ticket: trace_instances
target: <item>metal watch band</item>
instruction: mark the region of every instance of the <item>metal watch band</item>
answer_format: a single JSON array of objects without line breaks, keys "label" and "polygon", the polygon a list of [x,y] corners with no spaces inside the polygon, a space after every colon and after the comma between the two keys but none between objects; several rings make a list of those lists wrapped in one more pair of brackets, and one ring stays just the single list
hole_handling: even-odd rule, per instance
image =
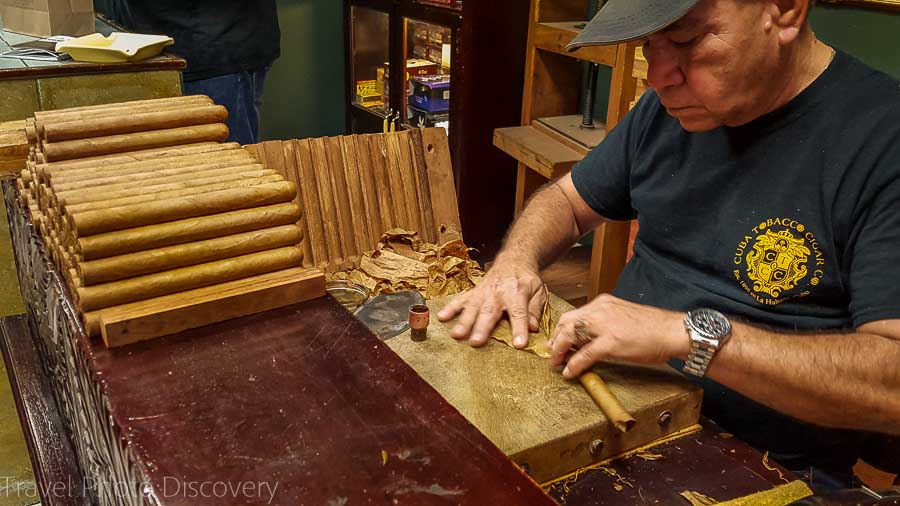
[{"label": "metal watch band", "polygon": [[[696,376],[701,377],[705,376],[706,371],[713,357],[718,349],[718,346],[713,346],[699,342],[691,335],[691,349],[684,366],[684,370]],[[691,330],[689,332],[692,334],[695,332]]]},{"label": "metal watch band", "polygon": [[687,313],[684,318],[684,326],[689,335],[691,346],[683,370],[698,377],[704,377],[714,356],[730,337],[731,325],[725,316],[717,311],[703,308]]}]

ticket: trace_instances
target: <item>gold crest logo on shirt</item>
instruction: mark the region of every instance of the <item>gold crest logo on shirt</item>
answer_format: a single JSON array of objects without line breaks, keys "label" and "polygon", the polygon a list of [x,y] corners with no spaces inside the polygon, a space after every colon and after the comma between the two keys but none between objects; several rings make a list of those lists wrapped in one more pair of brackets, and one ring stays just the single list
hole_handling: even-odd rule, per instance
[{"label": "gold crest logo on shirt", "polygon": [[791,232],[787,230],[776,232],[767,229],[765,234],[757,237],[753,250],[746,254],[747,275],[754,283],[753,287],[754,291],[768,294],[776,298],[783,292],[791,289],[809,273],[805,264],[811,252],[805,245],[802,238],[795,238]]},{"label": "gold crest logo on shirt", "polygon": [[776,305],[791,298],[807,296],[811,293],[810,289],[820,284],[824,275],[825,257],[815,236],[803,223],[784,217],[767,219],[751,229],[752,233],[746,234],[737,246],[733,262],[735,266],[734,276],[744,290],[761,304]]}]

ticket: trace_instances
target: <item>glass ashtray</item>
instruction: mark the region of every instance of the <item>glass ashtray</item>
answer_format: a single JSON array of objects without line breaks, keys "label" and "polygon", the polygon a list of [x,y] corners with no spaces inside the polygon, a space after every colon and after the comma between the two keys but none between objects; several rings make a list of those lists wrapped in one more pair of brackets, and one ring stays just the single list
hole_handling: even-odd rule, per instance
[{"label": "glass ashtray", "polygon": [[345,280],[334,280],[326,283],[326,292],[334,298],[349,311],[353,312],[370,298],[371,294],[370,290],[364,286]]}]

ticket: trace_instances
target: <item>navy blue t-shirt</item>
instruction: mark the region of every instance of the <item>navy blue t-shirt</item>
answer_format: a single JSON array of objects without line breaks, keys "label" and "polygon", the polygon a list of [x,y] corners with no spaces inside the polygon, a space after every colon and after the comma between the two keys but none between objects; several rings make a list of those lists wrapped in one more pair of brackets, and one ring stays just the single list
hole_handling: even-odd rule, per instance
[{"label": "navy blue t-shirt", "polygon": [[[741,320],[789,331],[845,331],[874,320],[900,318],[900,82],[839,51],[827,69],[811,85],[783,107],[740,127],[721,127],[708,132],[688,133],[666,112],[655,92],[648,90],[631,113],[571,173],[577,191],[596,212],[611,220],[637,219],[640,226],[632,259],[626,266],[613,294],[634,302],[680,311],[709,306]],[[706,379],[704,413],[744,439],[802,465],[812,462],[840,468],[855,462],[855,434],[822,429],[790,419]]]}]

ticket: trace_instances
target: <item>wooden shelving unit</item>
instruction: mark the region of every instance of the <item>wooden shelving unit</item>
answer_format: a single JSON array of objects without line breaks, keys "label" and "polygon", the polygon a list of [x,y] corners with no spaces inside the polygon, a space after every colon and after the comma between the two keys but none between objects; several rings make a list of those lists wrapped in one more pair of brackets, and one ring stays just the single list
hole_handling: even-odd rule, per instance
[{"label": "wooden shelving unit", "polygon": [[[531,0],[521,119],[520,126],[495,129],[494,145],[518,161],[515,207],[515,214],[520,213],[528,197],[548,180],[563,175],[585,156],[628,111],[635,97],[636,79],[633,75],[636,43],[582,48],[574,53],[566,51],[565,46],[581,31],[588,8],[587,0]],[[631,222],[610,222],[596,230],[590,254],[581,246],[545,271],[544,276],[551,289],[571,301],[582,301],[613,289],[627,258]],[[583,61],[606,66],[612,68],[606,122],[592,130],[580,129],[579,98],[582,86]]]},{"label": "wooden shelving unit", "polygon": [[495,127],[515,124],[521,116],[521,102],[518,92],[522,87],[529,5],[521,0],[464,0],[460,3],[448,2],[446,7],[436,6],[439,2],[424,3],[419,0],[344,0],[345,16],[347,133],[370,133],[382,131],[385,119],[384,108],[364,107],[355,101],[357,80],[376,79],[376,67],[405,70],[388,73],[389,100],[384,105],[402,116],[395,122],[397,130],[417,127],[408,116],[408,98],[405,92],[406,60],[413,58],[422,60],[423,56],[410,50],[408,40],[411,23],[437,25],[450,31],[449,70],[441,66],[441,72],[450,74],[449,105],[447,128],[461,221],[466,243],[477,250],[474,254],[483,261],[493,258],[513,217],[513,194],[498,194],[495,188],[512,187],[517,174],[515,162],[491,145]]}]

